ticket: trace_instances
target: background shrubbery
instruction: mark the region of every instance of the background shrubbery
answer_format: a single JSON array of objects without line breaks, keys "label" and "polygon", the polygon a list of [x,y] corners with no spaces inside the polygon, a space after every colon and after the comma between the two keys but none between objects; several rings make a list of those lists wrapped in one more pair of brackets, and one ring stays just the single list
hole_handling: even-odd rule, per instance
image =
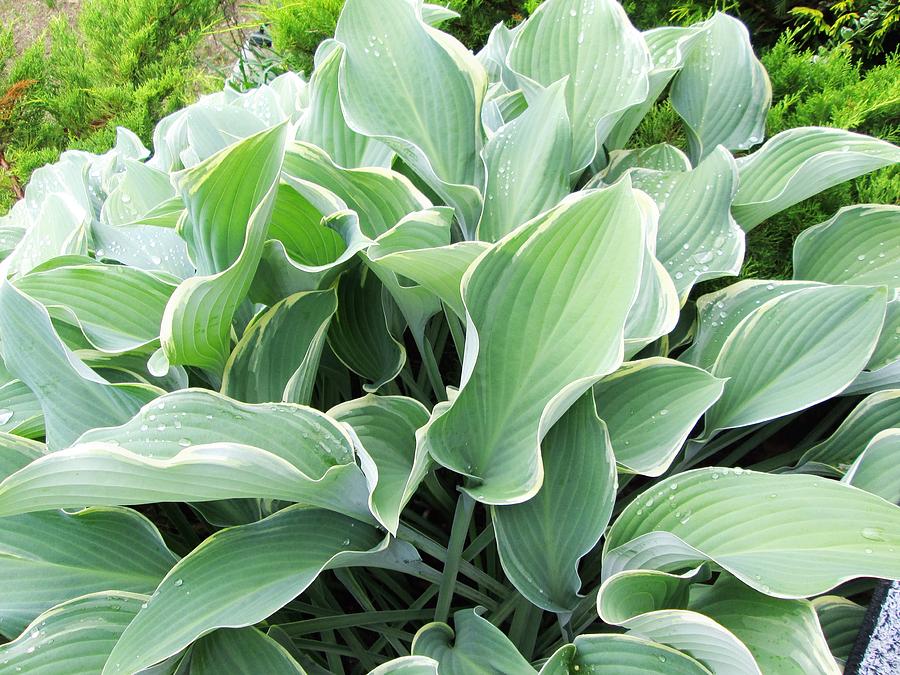
[{"label": "background shrubbery", "polygon": [[[125,2],[87,0],[74,29],[61,19],[52,23],[47,36],[16,56],[10,28],[0,34],[0,212],[7,212],[34,168],[54,160],[66,147],[102,152],[112,146],[118,124],[134,130],[147,144],[155,121],[218,85],[216,57],[202,50],[204,35],[224,31],[222,0],[129,0]],[[769,135],[796,126],[822,125],[845,128],[896,142],[900,139],[900,63],[896,42],[900,31],[900,6],[885,1],[792,2],[729,2],[686,0],[678,3],[626,0],[623,5],[637,27],[644,29],[667,23],[690,24],[721,8],[745,20],[771,79],[774,97],[767,130]],[[829,218],[840,206],[856,202],[895,202],[900,194],[900,169],[888,168],[835,188],[782,213],[751,233],[743,276],[763,278],[790,278],[792,241],[803,228]],[[287,70],[310,72],[317,44],[333,33],[343,0],[272,0],[249,6],[242,29],[232,35],[237,44],[256,23],[265,24],[274,48],[263,56],[265,70],[242,84],[254,85]],[[496,22],[518,23],[541,3],[537,0],[449,0],[448,5],[461,15],[444,27],[472,49],[480,49]],[[664,141],[683,145],[681,122],[666,102],[649,114],[634,138],[637,146]]]}]

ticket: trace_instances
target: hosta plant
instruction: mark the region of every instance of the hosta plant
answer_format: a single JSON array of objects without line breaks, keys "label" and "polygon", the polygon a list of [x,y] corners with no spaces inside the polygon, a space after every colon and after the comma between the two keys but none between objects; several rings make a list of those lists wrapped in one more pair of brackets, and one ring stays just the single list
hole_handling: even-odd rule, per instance
[{"label": "hosta plant", "polygon": [[[814,193],[900,159],[900,149],[877,139],[835,129],[799,127],[765,139],[770,86],[741,22],[721,13],[696,26],[637,31],[614,0],[548,0],[515,30],[498,25],[478,56],[435,27],[450,13],[414,0],[348,0],[308,82],[291,73],[244,95],[226,89],[162,120],[150,152],[124,128],[114,149],[102,157],[74,151],[35,173],[24,198],[1,223],[3,281],[0,290],[0,634],[0,672],[57,673],[581,673],[836,673],[848,655],[874,578],[900,579],[900,207],[851,204],[802,233],[794,248],[795,281],[726,281],[741,271],[746,231]],[[687,146],[628,147],[641,118],[662,95],[684,120]]]}]

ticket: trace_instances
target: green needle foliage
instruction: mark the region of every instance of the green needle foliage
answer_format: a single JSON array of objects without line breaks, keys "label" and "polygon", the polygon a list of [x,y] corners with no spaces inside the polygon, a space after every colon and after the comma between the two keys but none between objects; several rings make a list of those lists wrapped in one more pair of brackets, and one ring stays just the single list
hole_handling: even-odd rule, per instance
[{"label": "green needle foliage", "polygon": [[[836,203],[834,211],[804,222],[791,251],[793,279],[739,280],[756,235],[820,194],[900,166],[900,148],[886,140],[826,125],[892,124],[878,100],[882,82],[808,74],[806,55],[785,43],[770,63],[774,82],[794,78],[799,98],[772,107],[772,82],[741,21],[721,12],[693,25],[638,31],[615,0],[547,0],[513,28],[499,23],[477,55],[439,28],[453,18],[444,7],[402,0],[347,0],[307,79],[291,71],[244,93],[227,87],[159,120],[151,146],[124,127],[106,153],[69,151],[34,172],[25,195],[0,222],[0,631],[0,673],[412,673],[416,675],[634,673],[840,673],[876,579],[900,579],[900,209],[888,183],[874,190],[888,203]],[[857,118],[838,118],[828,88],[838,80],[857,87]],[[668,144],[645,139],[675,122]]]}]

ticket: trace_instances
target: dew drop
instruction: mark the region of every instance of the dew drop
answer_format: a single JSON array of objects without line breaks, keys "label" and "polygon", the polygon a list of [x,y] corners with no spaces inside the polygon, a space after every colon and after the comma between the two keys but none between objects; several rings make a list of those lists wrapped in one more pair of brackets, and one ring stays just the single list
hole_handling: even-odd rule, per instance
[{"label": "dew drop", "polygon": [[[668,414],[669,413],[668,409],[661,409],[659,413],[662,416],[664,416]],[[671,489],[674,489],[674,485],[673,488]]]},{"label": "dew drop", "polygon": [[882,528],[874,527],[868,527],[861,530],[861,535],[866,539],[872,541],[885,541],[884,536],[884,532]]},{"label": "dew drop", "polygon": [[0,425],[4,425],[10,421],[14,415],[14,411],[9,409],[0,409]]},{"label": "dew drop", "polygon": [[176,579],[173,586],[180,587],[183,585],[183,580],[181,579]]},{"label": "dew drop", "polygon": [[189,439],[185,438],[181,438],[178,442],[179,446],[184,447],[188,447],[191,445],[191,441]]}]

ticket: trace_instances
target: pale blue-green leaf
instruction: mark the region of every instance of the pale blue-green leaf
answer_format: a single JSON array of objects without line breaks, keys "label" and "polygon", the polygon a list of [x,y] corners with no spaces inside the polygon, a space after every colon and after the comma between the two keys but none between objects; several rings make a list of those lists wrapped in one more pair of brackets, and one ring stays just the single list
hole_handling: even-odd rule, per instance
[{"label": "pale blue-green leaf", "polygon": [[216,675],[254,673],[269,675],[305,675],[305,671],[279,643],[253,627],[233,629],[224,628],[214,631],[196,641],[191,651],[190,671],[191,675]]},{"label": "pale blue-green leaf", "polygon": [[394,659],[381,665],[370,672],[369,675],[438,675],[438,662],[426,656],[406,656]]},{"label": "pale blue-green leaf", "polygon": [[687,156],[678,148],[667,143],[659,143],[645,148],[622,150],[614,150],[610,152],[607,166],[590,181],[589,185],[593,187],[605,184],[612,184],[631,168],[641,168],[664,172],[683,172],[691,170],[691,165]]},{"label": "pale blue-green leaf", "polygon": [[771,216],[828,188],[879,168],[900,162],[900,148],[882,140],[844,130],[819,127],[800,127],[781,132],[767,141],[760,149],[739,161],[740,187],[733,206],[734,217],[744,230],[748,231]]},{"label": "pale blue-green leaf", "polygon": [[889,296],[885,319],[878,342],[866,366],[867,370],[877,372],[893,364],[897,364],[900,359],[900,289],[894,288],[893,298]]},{"label": "pale blue-green leaf", "polygon": [[37,459],[46,455],[48,451],[46,445],[41,442],[24,438],[4,432],[0,432],[0,478],[5,478]]},{"label": "pale blue-green leaf", "polygon": [[[900,503],[900,468],[897,460],[900,456],[900,429],[892,428],[878,433],[854,462],[842,480],[845,482],[882,497],[891,503]],[[870,530],[869,535],[878,538],[881,534]]]},{"label": "pale blue-green leaf", "polygon": [[627,675],[707,675],[711,672],[699,662],[682,652],[662,644],[632,635],[603,634],[577,636],[573,643],[559,648],[541,669],[540,675],[575,675],[592,672],[606,672]]},{"label": "pale blue-green leaf", "polygon": [[831,652],[839,662],[847,661],[866,612],[866,608],[842,597],[833,595],[816,597],[812,602]]},{"label": "pale blue-green leaf", "polygon": [[8,433],[27,438],[45,438],[45,429],[43,413],[39,399],[34,394],[22,381],[13,379],[0,386],[0,427],[0,432]]}]

